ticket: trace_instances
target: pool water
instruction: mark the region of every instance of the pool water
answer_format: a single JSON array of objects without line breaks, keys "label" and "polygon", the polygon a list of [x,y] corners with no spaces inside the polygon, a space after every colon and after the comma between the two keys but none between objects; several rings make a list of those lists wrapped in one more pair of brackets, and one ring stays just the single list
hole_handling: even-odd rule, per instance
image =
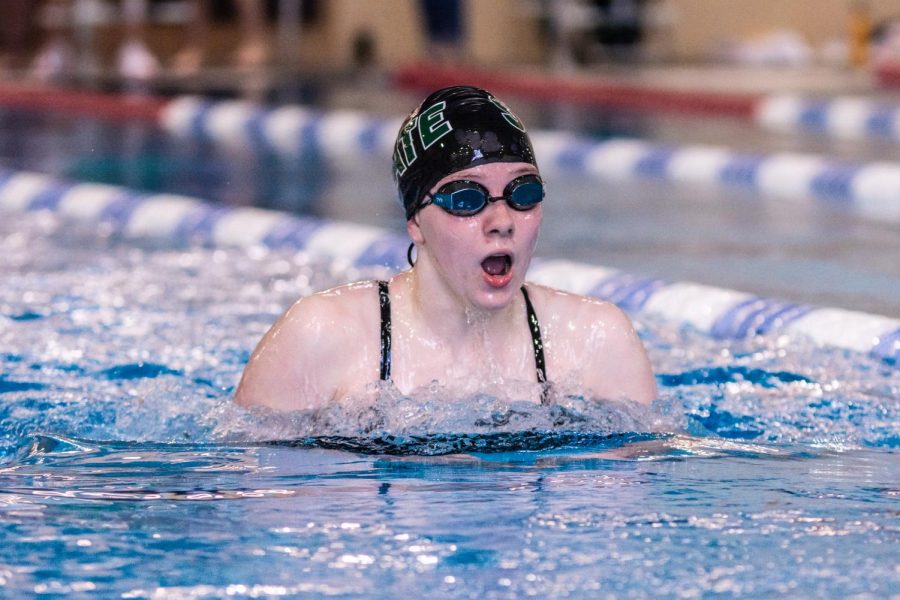
[{"label": "pool water", "polygon": [[322,449],[137,443],[100,444],[45,437],[35,439],[3,473],[4,586],[11,596],[47,592],[139,598],[270,597],[307,593],[317,597],[394,597],[405,594],[458,598],[509,597],[888,597],[896,588],[896,470],[878,451],[775,447],[690,441],[662,440],[639,459],[602,456],[605,451],[629,449],[627,440],[547,453],[514,452],[466,459],[376,456]]},{"label": "pool water", "polygon": [[254,248],[244,250],[127,242],[35,212],[0,219],[0,529],[0,589],[5,597],[52,594],[76,597],[166,598],[320,596],[355,597],[437,596],[451,598],[588,597],[889,597],[900,586],[898,500],[900,496],[900,370],[886,361],[782,337],[724,341],[641,316],[635,320],[657,372],[661,399],[650,409],[569,396],[542,407],[517,399],[514,385],[462,398],[436,386],[407,397],[385,387],[374,404],[354,403],[287,415],[236,408],[229,400],[248,355],[264,330],[298,295],[382,272],[313,260],[302,253]]}]

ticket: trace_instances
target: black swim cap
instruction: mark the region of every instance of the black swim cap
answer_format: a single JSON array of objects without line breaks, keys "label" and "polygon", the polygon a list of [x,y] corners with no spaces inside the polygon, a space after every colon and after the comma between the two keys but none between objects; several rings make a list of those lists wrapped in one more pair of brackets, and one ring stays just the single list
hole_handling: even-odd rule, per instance
[{"label": "black swim cap", "polygon": [[453,86],[438,90],[427,97],[404,121],[397,138],[393,155],[393,171],[407,219],[411,218],[418,210],[425,196],[438,181],[450,174],[477,165],[495,162],[524,162],[537,166],[532,146],[522,123],[507,107],[485,90],[467,86]]}]

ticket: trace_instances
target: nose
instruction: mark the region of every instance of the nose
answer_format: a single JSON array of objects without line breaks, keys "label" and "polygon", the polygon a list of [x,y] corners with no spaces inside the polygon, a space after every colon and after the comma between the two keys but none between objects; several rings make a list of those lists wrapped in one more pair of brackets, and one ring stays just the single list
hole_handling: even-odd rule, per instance
[{"label": "nose", "polygon": [[511,237],[515,229],[515,222],[513,214],[513,209],[501,198],[496,198],[487,205],[483,212],[483,225],[485,234],[489,236],[496,235],[503,237]]}]

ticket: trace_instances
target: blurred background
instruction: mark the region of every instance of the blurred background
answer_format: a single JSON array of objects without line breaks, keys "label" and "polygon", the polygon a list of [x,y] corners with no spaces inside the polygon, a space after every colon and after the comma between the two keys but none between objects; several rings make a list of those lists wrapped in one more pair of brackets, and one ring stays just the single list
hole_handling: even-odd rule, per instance
[{"label": "blurred background", "polygon": [[[512,106],[531,129],[550,192],[538,255],[581,261],[668,280],[687,280],[796,301],[900,316],[900,165],[895,160],[900,133],[900,4],[892,0],[289,0],[4,0],[0,5],[0,167],[80,181],[115,184],[145,193],[185,194],[228,206],[255,206],[406,232],[390,176],[390,145],[397,123],[433,88],[465,82],[490,89]],[[232,105],[197,105],[177,118],[162,118],[170,101],[190,93],[210,102],[249,100],[263,112]],[[304,107],[299,111],[275,114],[283,106]]]},{"label": "blurred background", "polygon": [[722,0],[324,0],[5,0],[2,4],[2,64],[7,75],[40,78],[122,76],[134,78],[183,77],[236,68],[257,67],[314,72],[332,72],[364,67],[388,69],[423,59],[461,62],[487,67],[531,66],[559,70],[648,65],[723,64],[790,69],[870,69],[886,84],[891,84],[900,48],[898,25],[900,7],[895,0],[757,0],[751,3]]}]

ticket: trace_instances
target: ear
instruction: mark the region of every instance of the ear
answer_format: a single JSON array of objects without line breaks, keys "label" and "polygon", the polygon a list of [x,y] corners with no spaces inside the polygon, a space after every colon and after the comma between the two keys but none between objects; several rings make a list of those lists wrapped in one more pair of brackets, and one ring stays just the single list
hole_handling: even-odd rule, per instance
[{"label": "ear", "polygon": [[407,231],[411,241],[418,246],[424,243],[425,239],[421,229],[418,223],[418,213],[411,218],[407,220]]}]

